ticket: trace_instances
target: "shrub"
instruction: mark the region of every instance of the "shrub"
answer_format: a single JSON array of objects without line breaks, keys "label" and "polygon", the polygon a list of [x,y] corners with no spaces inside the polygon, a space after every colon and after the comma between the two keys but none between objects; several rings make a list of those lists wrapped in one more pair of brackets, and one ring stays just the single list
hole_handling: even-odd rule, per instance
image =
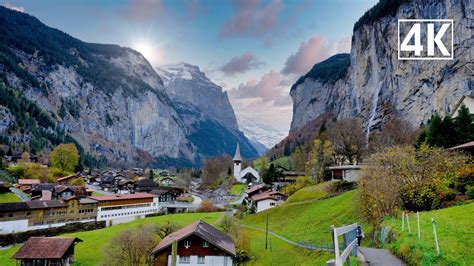
[{"label": "shrub", "polygon": [[470,199],[474,199],[474,185],[470,185],[466,187],[466,194],[465,192],[466,196],[468,196]]},{"label": "shrub", "polygon": [[290,195],[294,194],[297,191],[303,188],[314,184],[314,182],[312,178],[305,176],[300,176],[302,177],[297,177],[296,182],[293,184],[288,185],[286,186],[282,189],[284,194]]},{"label": "shrub", "polygon": [[207,200],[203,200],[200,205],[198,209],[199,212],[213,212],[217,210],[217,209],[213,204],[211,201]]}]

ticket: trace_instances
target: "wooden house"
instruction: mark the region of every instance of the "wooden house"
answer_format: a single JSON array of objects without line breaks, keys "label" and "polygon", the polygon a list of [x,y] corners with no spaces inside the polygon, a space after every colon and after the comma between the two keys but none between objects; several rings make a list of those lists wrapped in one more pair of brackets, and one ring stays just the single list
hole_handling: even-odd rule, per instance
[{"label": "wooden house", "polygon": [[75,262],[74,253],[74,248],[77,243],[83,241],[78,238],[43,237],[32,237],[14,254],[13,258],[19,261],[21,266],[34,265],[48,265],[67,266]]},{"label": "wooden house", "polygon": [[176,244],[176,265],[226,265],[231,266],[233,258],[236,254],[234,242],[231,237],[201,220],[195,222],[165,237],[152,252],[154,259],[154,265],[171,265],[172,259],[172,246]]}]

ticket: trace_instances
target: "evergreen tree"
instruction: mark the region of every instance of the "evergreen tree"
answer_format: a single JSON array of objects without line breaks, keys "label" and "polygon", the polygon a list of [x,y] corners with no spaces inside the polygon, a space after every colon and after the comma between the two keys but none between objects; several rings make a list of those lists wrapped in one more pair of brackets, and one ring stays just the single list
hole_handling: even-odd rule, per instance
[{"label": "evergreen tree", "polygon": [[276,180],[277,178],[282,176],[282,173],[279,171],[278,170],[272,162],[269,167],[264,173],[262,177],[263,182],[267,184],[270,184]]},{"label": "evergreen tree", "polygon": [[462,104],[454,120],[456,133],[456,145],[457,145],[469,142],[474,140],[474,123],[473,118],[470,113],[468,108],[463,104]]},{"label": "evergreen tree", "polygon": [[150,180],[154,180],[154,173],[152,169],[150,169],[149,174],[149,178]]},{"label": "evergreen tree", "polygon": [[444,142],[440,130],[442,127],[443,121],[441,117],[438,113],[436,113],[431,117],[426,133],[426,137],[427,143],[431,146],[441,146],[443,145],[439,145]]},{"label": "evergreen tree", "polygon": [[7,156],[12,156],[13,154],[12,148],[10,146],[7,152]]}]

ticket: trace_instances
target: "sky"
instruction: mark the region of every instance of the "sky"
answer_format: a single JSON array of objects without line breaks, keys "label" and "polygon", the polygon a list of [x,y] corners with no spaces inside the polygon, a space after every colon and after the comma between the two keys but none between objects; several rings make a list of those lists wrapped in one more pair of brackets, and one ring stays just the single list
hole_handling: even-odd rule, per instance
[{"label": "sky", "polygon": [[89,1],[54,0],[0,1],[3,5],[31,14],[47,25],[61,30],[75,37],[87,42],[116,44],[132,48],[142,53],[153,66],[185,62],[198,66],[214,82],[227,91],[232,105],[237,116],[263,123],[282,131],[288,131],[292,114],[292,103],[289,93],[290,86],[315,64],[336,53],[349,52],[353,25],[362,14],[376,3],[376,0],[211,0],[123,0]]}]

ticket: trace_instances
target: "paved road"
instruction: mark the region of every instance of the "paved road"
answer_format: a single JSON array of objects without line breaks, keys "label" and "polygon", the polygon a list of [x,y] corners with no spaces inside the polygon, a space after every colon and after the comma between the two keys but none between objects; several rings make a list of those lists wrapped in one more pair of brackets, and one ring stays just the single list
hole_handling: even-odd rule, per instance
[{"label": "paved road", "polygon": [[389,250],[372,248],[360,247],[359,249],[369,266],[401,266],[405,265],[401,260],[392,254],[388,251]]}]

